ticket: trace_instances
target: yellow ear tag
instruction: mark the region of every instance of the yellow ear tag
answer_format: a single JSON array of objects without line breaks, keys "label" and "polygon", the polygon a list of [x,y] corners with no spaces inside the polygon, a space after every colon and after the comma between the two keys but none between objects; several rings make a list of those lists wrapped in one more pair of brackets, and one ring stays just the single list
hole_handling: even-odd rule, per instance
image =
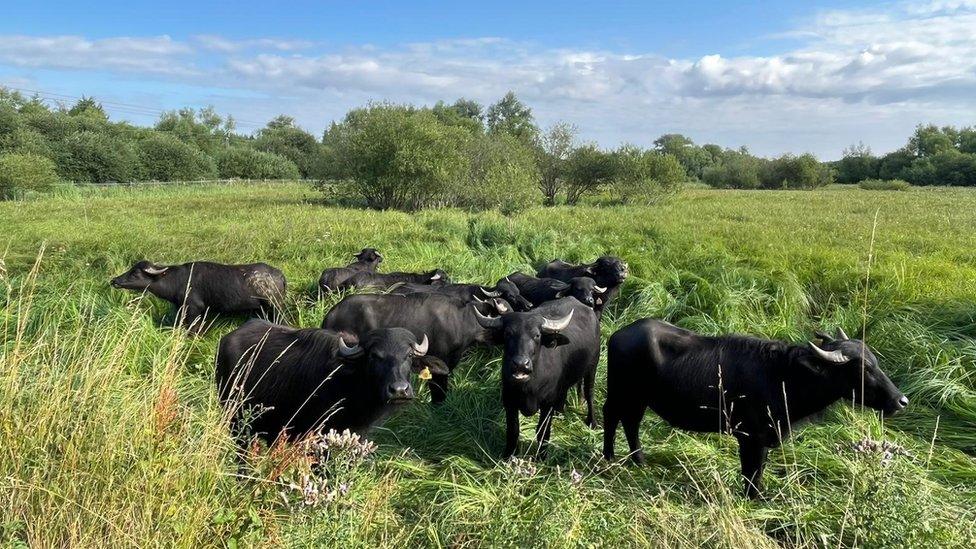
[{"label": "yellow ear tag", "polygon": [[424,369],[419,372],[418,377],[423,380],[430,380],[432,377],[429,368],[425,367]]}]

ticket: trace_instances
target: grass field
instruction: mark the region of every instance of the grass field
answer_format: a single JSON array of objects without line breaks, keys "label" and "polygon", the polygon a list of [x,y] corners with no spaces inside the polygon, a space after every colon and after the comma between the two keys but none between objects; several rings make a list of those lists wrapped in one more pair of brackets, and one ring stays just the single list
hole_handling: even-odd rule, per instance
[{"label": "grass field", "polygon": [[[529,210],[513,217],[446,210],[410,214],[329,208],[307,186],[288,184],[87,191],[82,195],[0,205],[0,539],[11,546],[447,546],[766,547],[770,546],[971,547],[976,543],[976,191],[934,188],[892,193],[838,187],[812,192],[688,190],[672,203],[649,207],[578,207]],[[335,299],[319,303],[312,292],[321,268],[344,263],[365,244],[381,249],[386,271],[444,267],[456,280],[485,282],[557,257],[579,262],[610,252],[629,260],[632,276],[603,323],[604,337],[638,317],[655,316],[707,333],[739,332],[798,341],[820,326],[863,335],[912,404],[906,414],[886,420],[837,404],[770,456],[765,502],[742,499],[733,439],[675,432],[649,414],[642,433],[648,465],[642,468],[606,463],[599,456],[601,433],[585,428],[577,401],[555,424],[549,458],[532,460],[532,420],[523,420],[523,463],[499,462],[504,435],[497,353],[477,350],[457,369],[448,401],[436,410],[422,399],[370,435],[380,449],[367,463],[334,473],[335,498],[314,508],[286,502],[279,452],[264,456],[249,479],[240,479],[213,390],[213,358],[218,338],[236,325],[235,319],[222,322],[205,337],[192,339],[159,324],[167,309],[158,299],[110,289],[107,281],[142,257],[169,264],[197,259],[232,262],[266,261],[283,269],[289,280],[288,322],[315,327]],[[895,444],[890,456],[856,444],[866,438]],[[602,406],[605,371],[601,363],[596,400]]]}]

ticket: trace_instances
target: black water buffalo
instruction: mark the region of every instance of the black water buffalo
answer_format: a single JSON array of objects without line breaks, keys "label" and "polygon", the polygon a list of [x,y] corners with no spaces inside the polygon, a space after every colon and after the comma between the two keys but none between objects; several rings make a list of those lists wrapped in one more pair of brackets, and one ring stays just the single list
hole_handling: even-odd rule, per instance
[{"label": "black water buffalo", "polygon": [[602,303],[603,296],[608,292],[608,287],[600,287],[595,280],[589,277],[575,277],[566,282],[550,278],[539,278],[519,273],[512,273],[506,278],[516,285],[521,295],[535,306],[564,297],[573,297],[585,305],[595,308]]},{"label": "black water buffalo", "polygon": [[517,311],[529,310],[532,306],[531,302],[521,295],[518,287],[505,277],[497,282],[493,288],[476,284],[447,284],[439,285],[417,284],[401,284],[390,289],[388,293],[400,295],[407,295],[413,293],[436,293],[453,297],[469,302],[474,301],[484,302],[494,298],[501,298],[511,305]]},{"label": "black water buffalo", "polygon": [[221,339],[217,353],[216,382],[221,403],[229,409],[232,430],[240,444],[246,444],[251,436],[258,436],[270,444],[280,435],[295,440],[321,428],[347,429],[361,433],[387,415],[393,408],[415,398],[409,372],[419,372],[426,368],[432,373],[447,372],[443,362],[426,354],[428,343],[427,337],[417,338],[407,330],[393,328],[367,332],[356,342],[353,336],[320,329],[295,329],[260,320],[252,320]]},{"label": "black water buffalo", "polygon": [[344,267],[328,268],[323,271],[319,280],[319,288],[324,293],[329,293],[337,290],[342,287],[345,281],[358,272],[362,271],[371,272],[375,272],[378,266],[383,260],[382,256],[375,248],[363,248],[361,251],[353,256],[356,260]]},{"label": "black water buffalo", "polygon": [[502,397],[506,415],[506,441],[504,456],[509,458],[516,451],[519,435],[519,413],[529,416],[540,413],[537,438],[542,454],[550,436],[553,413],[563,411],[569,389],[582,381],[587,405],[586,425],[596,427],[593,412],[593,388],[600,352],[599,319],[593,310],[571,297],[545,303],[529,312],[514,312],[495,317],[488,317],[474,310],[479,322],[504,344],[502,371]]},{"label": "black water buffalo", "polygon": [[[323,328],[357,334],[381,328],[399,327],[408,329],[416,335],[427,334],[430,340],[429,354],[445,361],[449,372],[456,367],[466,349],[476,344],[491,344],[491,336],[478,322],[474,307],[486,314],[510,311],[510,305],[496,297],[487,303],[471,303],[455,298],[434,293],[416,293],[407,295],[381,294],[363,294],[347,296],[328,312],[322,323]],[[439,403],[445,399],[448,388],[448,374],[434,374],[430,384],[432,402]]]},{"label": "black water buffalo", "polygon": [[209,313],[248,313],[261,312],[265,314],[282,310],[287,282],[281,271],[264,263],[229,265],[207,262],[193,262],[180,265],[160,266],[148,261],[140,261],[125,273],[111,280],[112,287],[148,292],[183,309],[177,320],[187,328],[201,334],[206,328],[203,316]]},{"label": "black water buffalo", "polygon": [[608,343],[607,399],[604,408],[604,455],[613,460],[615,432],[618,422],[622,422],[633,460],[638,463],[643,461],[637,429],[648,406],[672,426],[699,432],[722,432],[736,436],[747,496],[756,497],[760,494],[762,472],[768,449],[777,447],[795,423],[820,411],[839,399],[847,398],[890,415],[906,407],[909,401],[881,370],[874,354],[862,341],[850,339],[840,330],[835,338],[818,331],[822,344],[795,345],[743,336],[703,336],[659,320],[643,319],[626,326],[612,335]]},{"label": "black water buffalo", "polygon": [[381,273],[362,271],[356,273],[343,282],[339,287],[343,289],[357,289],[370,288],[387,289],[399,284],[406,284],[410,283],[417,284],[440,285],[450,283],[450,278],[442,269],[436,269],[425,273],[411,273],[403,272]]},{"label": "black water buffalo", "polygon": [[538,270],[537,277],[542,278],[553,278],[567,283],[575,277],[588,277],[594,279],[597,285],[607,290],[602,297],[597,298],[596,311],[601,314],[606,305],[619,293],[619,289],[629,274],[628,264],[618,257],[610,256],[602,256],[591,264],[574,265],[558,259],[552,261]]}]

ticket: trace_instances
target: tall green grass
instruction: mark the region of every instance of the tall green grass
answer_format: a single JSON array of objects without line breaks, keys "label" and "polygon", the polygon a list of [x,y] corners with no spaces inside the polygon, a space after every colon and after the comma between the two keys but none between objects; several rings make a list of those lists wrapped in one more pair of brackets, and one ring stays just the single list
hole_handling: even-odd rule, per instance
[{"label": "tall green grass", "polygon": [[[23,203],[0,203],[0,539],[12,546],[532,546],[773,547],[777,546],[972,547],[976,535],[976,192],[930,188],[882,195],[834,188],[810,192],[688,191],[669,205],[532,209],[513,217],[442,210],[409,214],[338,209],[322,205],[313,191],[297,185],[113,189]],[[707,333],[739,332],[799,341],[821,326],[862,333],[912,402],[909,412],[882,422],[872,414],[837,405],[771,455],[766,502],[742,499],[733,439],[674,431],[649,414],[642,434],[648,465],[642,469],[603,461],[599,455],[601,433],[584,427],[579,402],[556,420],[549,458],[534,459],[533,421],[523,420],[522,464],[498,461],[504,439],[497,351],[477,350],[459,367],[448,402],[435,409],[421,399],[371,434],[381,449],[373,459],[338,478],[349,490],[316,508],[289,503],[287,482],[276,473],[285,455],[273,449],[241,480],[212,384],[215,343],[240,320],[222,319],[208,335],[194,339],[159,324],[168,309],[156,299],[110,289],[106,281],[140,258],[169,263],[201,258],[225,262],[266,261],[282,268],[289,279],[288,320],[314,327],[337,298],[315,300],[314,282],[323,267],[340,264],[366,244],[383,250],[386,270],[445,268],[457,279],[485,282],[557,257],[580,262],[608,252],[628,258],[633,275],[604,320],[604,336],[637,318],[653,315]],[[856,444],[865,439],[888,441],[905,451],[888,456]],[[602,403],[605,380],[601,364],[596,400]],[[877,217],[869,284],[868,256]]]}]

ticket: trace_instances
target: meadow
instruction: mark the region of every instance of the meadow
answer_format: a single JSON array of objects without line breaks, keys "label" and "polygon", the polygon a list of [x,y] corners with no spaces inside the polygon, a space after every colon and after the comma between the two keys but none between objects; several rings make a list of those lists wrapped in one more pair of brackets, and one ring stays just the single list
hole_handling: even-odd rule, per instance
[{"label": "meadow", "polygon": [[[813,191],[724,191],[691,188],[669,202],[652,206],[608,206],[596,199],[576,207],[532,208],[512,216],[445,209],[408,213],[332,208],[305,184],[273,184],[88,190],[25,202],[0,202],[0,541],[7,547],[176,546],[669,547],[974,547],[976,536],[976,191],[933,187],[893,193],[835,186]],[[649,412],[641,433],[648,465],[638,468],[601,459],[601,431],[585,428],[576,398],[553,427],[553,446],[545,460],[534,457],[533,420],[523,420],[520,461],[503,462],[504,416],[500,402],[499,351],[475,350],[455,372],[447,403],[432,408],[422,387],[419,400],[370,434],[378,451],[358,466],[337,466],[320,504],[308,505],[293,497],[287,452],[279,448],[260,456],[241,479],[213,388],[213,362],[217,341],[241,319],[224,319],[200,339],[160,325],[169,307],[156,299],[109,288],[108,280],[144,257],[163,264],[202,259],[231,263],[264,261],[283,269],[289,280],[286,322],[315,327],[338,297],[319,300],[313,284],[324,267],[348,263],[351,254],[369,244],[384,252],[383,270],[446,269],[456,280],[489,283],[516,269],[528,270],[555,257],[578,262],[613,253],[629,261],[632,276],[602,322],[604,338],[638,317],[653,316],[709,334],[736,332],[795,341],[807,340],[820,327],[862,335],[912,403],[905,413],[888,419],[838,403],[769,456],[765,501],[742,498],[734,439],[674,431]],[[603,403],[605,362],[600,363],[596,402]]]}]

